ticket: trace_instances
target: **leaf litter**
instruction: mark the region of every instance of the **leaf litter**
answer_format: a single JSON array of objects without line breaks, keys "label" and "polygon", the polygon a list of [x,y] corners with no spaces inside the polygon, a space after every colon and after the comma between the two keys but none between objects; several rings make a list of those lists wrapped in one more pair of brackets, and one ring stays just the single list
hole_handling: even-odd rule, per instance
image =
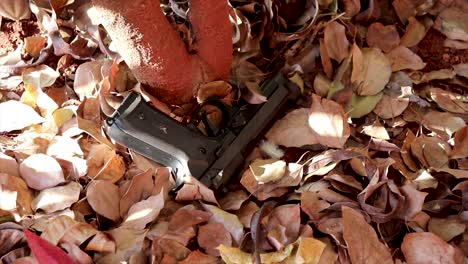
[{"label": "leaf litter", "polygon": [[[184,110],[173,108],[148,95],[116,53],[108,47],[110,41],[105,32],[86,17],[87,1],[5,1],[0,4],[1,39],[0,44],[0,263],[49,263],[60,260],[70,263],[149,263],[150,259],[158,263],[464,263],[468,260],[468,130],[467,67],[468,59],[467,2],[462,0],[434,1],[420,4],[399,0],[389,4],[377,1],[305,1],[230,1],[233,21],[233,74],[230,82],[219,81],[206,84],[198,90],[197,99],[201,102],[214,95],[222,97],[227,105],[235,104],[236,92],[251,104],[263,103],[267,98],[259,91],[260,83],[279,70],[301,88],[301,99],[280,114],[265,135],[266,140],[253,151],[243,171],[222,191],[209,189],[195,178],[188,178],[176,195],[169,191],[175,186],[169,169],[113,144],[103,130],[103,116],[111,114],[129,90],[139,91],[160,110],[176,118]],[[186,18],[186,4],[173,0],[163,3],[167,15],[179,23]]]}]

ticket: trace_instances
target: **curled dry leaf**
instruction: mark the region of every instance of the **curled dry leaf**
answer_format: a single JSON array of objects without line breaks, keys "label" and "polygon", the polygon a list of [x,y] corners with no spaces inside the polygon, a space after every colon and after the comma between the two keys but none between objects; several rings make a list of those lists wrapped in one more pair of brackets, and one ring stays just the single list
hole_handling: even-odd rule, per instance
[{"label": "curled dry leaf", "polygon": [[431,87],[429,90],[431,98],[436,102],[439,107],[445,110],[450,112],[463,114],[468,112],[468,103],[464,102],[460,100],[461,96],[458,94],[435,87]]},{"label": "curled dry leaf", "polygon": [[455,132],[454,141],[454,146],[451,153],[450,154],[451,158],[463,158],[468,157],[468,148],[466,147],[468,144],[468,127],[467,125]]},{"label": "curled dry leaf", "polygon": [[118,187],[111,182],[103,180],[95,180],[88,185],[86,194],[88,202],[93,209],[99,214],[107,218],[116,222],[120,219],[119,206],[120,196]]},{"label": "curled dry leaf", "polygon": [[250,164],[250,168],[257,182],[265,183],[279,180],[285,175],[286,169],[286,162],[281,160],[271,159],[265,159],[267,160],[260,159],[256,159]]},{"label": "curled dry leaf", "polygon": [[347,122],[347,117],[341,105],[333,101],[319,97],[318,95],[312,94],[312,100],[313,100],[308,120],[312,133],[319,143],[329,147],[342,148],[350,135],[350,128]]},{"label": "curled dry leaf", "polygon": [[213,191],[207,187],[195,178],[191,176],[184,179],[184,184],[182,188],[178,191],[175,200],[178,201],[186,201],[201,200],[212,203],[218,204]]},{"label": "curled dry leaf", "polygon": [[276,122],[267,133],[266,136],[268,140],[278,145],[281,145],[287,147],[301,147],[305,145],[312,145],[318,142],[311,131],[308,125],[309,109],[305,108],[299,108],[301,109],[296,109],[290,112],[284,117]]},{"label": "curled dry leaf", "polygon": [[426,128],[443,137],[447,139],[451,137],[453,133],[454,133],[466,125],[463,119],[446,112],[431,111],[423,116],[422,123]]},{"label": "curled dry leaf", "polygon": [[87,161],[88,169],[88,175],[96,179],[101,180],[105,180],[109,181],[113,183],[117,182],[123,176],[125,172],[125,164],[122,157],[116,153],[113,149],[104,144],[100,144],[98,145],[93,145],[88,155]]},{"label": "curled dry leaf", "polygon": [[35,211],[39,209],[43,210],[47,213],[50,213],[70,207],[73,203],[77,202],[80,194],[81,189],[81,185],[75,182],[71,182],[67,184],[67,185],[45,189],[40,192],[33,201],[31,205]]},{"label": "curled dry leaf", "polygon": [[347,38],[346,39],[345,27],[336,21],[332,21],[332,22],[328,24],[325,28],[324,33],[324,43],[329,57],[339,62],[348,56],[350,44]]},{"label": "curled dry leaf", "polygon": [[26,182],[30,188],[38,190],[42,190],[48,188],[53,187],[65,181],[63,172],[61,167],[59,163],[53,158],[44,154],[34,154],[27,158],[21,163],[19,168],[21,176]]},{"label": "curled dry leaf", "polygon": [[356,93],[361,96],[369,96],[376,95],[384,89],[390,78],[392,72],[391,61],[384,55],[380,49],[374,48],[364,48],[361,50],[355,43],[352,49],[353,62],[353,66],[351,80],[354,84]]},{"label": "curled dry leaf", "polygon": [[136,203],[129,208],[128,214],[122,224],[122,227],[137,229],[144,229],[146,225],[156,219],[159,214],[160,210],[164,207],[164,191],[162,191],[157,195],[151,196],[147,199]]},{"label": "curled dry leaf", "polygon": [[429,232],[423,232],[419,233],[410,233],[405,236],[401,245],[401,249],[408,264],[416,264],[431,263],[437,260],[437,263],[450,264],[460,264],[464,263],[463,253],[458,249],[450,245],[434,234]]},{"label": "curled dry leaf", "polygon": [[29,7],[29,1],[27,0],[2,0],[0,3],[0,16],[13,20],[16,20],[29,19],[30,15],[31,15],[31,11]]},{"label": "curled dry leaf", "polygon": [[228,230],[235,242],[239,245],[244,234],[243,226],[236,215],[232,214],[220,209],[215,206],[204,204],[202,203],[203,208],[212,214],[210,221],[218,223],[223,224],[226,230]]},{"label": "curled dry leaf", "polygon": [[356,211],[348,207],[342,207],[343,221],[343,235],[347,245],[350,258],[352,263],[393,263],[392,257],[388,248],[378,239],[377,235],[372,226],[367,223],[362,215]]},{"label": "curled dry leaf", "polygon": [[220,245],[231,246],[232,240],[230,233],[226,230],[222,224],[213,222],[199,227],[197,239],[198,244],[209,254],[215,256],[219,256],[220,254],[216,248]]},{"label": "curled dry leaf", "polygon": [[387,56],[391,62],[391,67],[394,72],[406,69],[419,70],[423,69],[426,65],[419,56],[406,47],[402,46],[398,46],[389,52]]},{"label": "curled dry leaf", "polygon": [[409,17],[408,22],[409,22],[407,26],[404,34],[401,39],[400,44],[406,47],[410,48],[416,46],[424,37],[426,33],[426,29],[424,25],[417,20],[417,19],[413,17]]},{"label": "curled dry leaf", "polygon": [[[41,123],[46,120],[38,114],[33,108],[27,105],[17,101],[13,100],[9,100],[0,104],[0,117],[1,115],[0,124],[0,132],[8,132],[25,128],[32,125]],[[17,113],[14,115],[8,114],[10,113]]]},{"label": "curled dry leaf", "polygon": [[395,26],[393,25],[384,25],[377,22],[370,25],[367,32],[366,40],[368,45],[373,48],[378,48],[385,52],[387,52],[398,46],[400,42],[400,38]]}]

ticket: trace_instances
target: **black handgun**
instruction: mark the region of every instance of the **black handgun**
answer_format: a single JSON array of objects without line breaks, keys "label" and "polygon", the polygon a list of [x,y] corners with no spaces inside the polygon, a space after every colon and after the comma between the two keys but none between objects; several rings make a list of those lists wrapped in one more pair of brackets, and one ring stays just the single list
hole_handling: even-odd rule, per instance
[{"label": "black handgun", "polygon": [[106,119],[107,132],[110,137],[117,142],[140,154],[165,166],[171,167],[175,177],[176,185],[181,184],[186,176],[191,175],[210,187],[218,188],[227,182],[240,168],[252,147],[252,143],[257,137],[271,122],[287,101],[298,98],[299,88],[294,84],[285,79],[281,73],[264,82],[260,89],[267,100],[264,104],[256,105],[250,105],[244,104],[232,110],[226,126],[218,136],[205,136],[196,127],[186,126],[147,104],[138,93],[133,92],[128,95],[112,116]]}]

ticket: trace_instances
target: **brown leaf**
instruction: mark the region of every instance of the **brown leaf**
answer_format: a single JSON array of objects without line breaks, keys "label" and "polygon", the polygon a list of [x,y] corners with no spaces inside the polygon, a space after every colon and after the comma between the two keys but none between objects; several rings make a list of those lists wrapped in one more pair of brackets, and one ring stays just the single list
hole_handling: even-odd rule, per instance
[{"label": "brown leaf", "polygon": [[401,37],[400,45],[402,45],[409,48],[416,46],[424,37],[426,33],[426,29],[424,25],[419,22],[416,18],[410,16],[409,21],[404,34],[402,38]]},{"label": "brown leaf", "polygon": [[455,113],[459,113],[463,114],[468,112],[468,104],[460,100],[460,95],[439,88],[433,87],[429,89],[431,98],[436,102],[438,106],[447,111]]},{"label": "brown leaf", "polygon": [[466,125],[462,128],[461,128],[455,132],[454,139],[454,146],[451,153],[450,154],[451,158],[455,159],[458,158],[464,158],[468,157],[468,148],[466,147],[468,144],[468,125]]},{"label": "brown leaf", "polygon": [[321,211],[329,207],[330,205],[329,203],[323,200],[319,199],[319,197],[316,193],[312,192],[302,192],[301,195],[301,209],[309,216],[311,220],[319,220],[322,214],[320,214]]},{"label": "brown leaf", "polygon": [[343,2],[344,8],[345,14],[346,12],[347,17],[352,17],[359,13],[359,12],[361,8],[361,2],[356,0],[344,0]]},{"label": "brown leaf", "polygon": [[373,110],[374,114],[375,113],[380,117],[384,119],[394,118],[402,114],[404,111],[408,106],[410,101],[409,98],[402,98],[395,96],[392,94],[387,94],[385,92],[382,98],[377,104]]},{"label": "brown leaf", "polygon": [[37,35],[25,38],[24,49],[24,50],[34,58],[37,59],[39,56],[41,51],[44,47],[47,42],[47,39],[41,36]]},{"label": "brown leaf", "polygon": [[329,57],[339,62],[348,56],[350,44],[346,37],[345,31],[345,27],[336,21],[333,21],[326,26],[324,32],[324,43],[326,47]]},{"label": "brown leaf", "polygon": [[136,203],[130,207],[127,217],[124,220],[121,226],[124,227],[136,229],[144,229],[147,224],[155,220],[158,215],[160,211],[164,206],[164,195],[162,191],[158,195],[150,196],[149,198]]},{"label": "brown leaf", "polygon": [[88,175],[98,180],[104,180],[109,181],[113,183],[117,182],[123,176],[125,172],[125,165],[123,159],[120,155],[116,154],[115,151],[104,144],[100,144],[98,145],[94,145],[92,146],[87,158],[88,171]]},{"label": "brown leaf", "polygon": [[21,230],[7,228],[0,230],[0,255],[3,256],[10,251],[20,244],[25,243],[26,241],[24,234]]},{"label": "brown leaf", "polygon": [[299,243],[296,255],[295,254],[295,259],[296,263],[303,263],[316,264],[320,262],[323,251],[325,250],[326,244],[314,238],[304,238],[302,237],[298,239]]},{"label": "brown leaf", "polygon": [[[113,229],[108,232],[115,242],[116,246],[116,253],[120,255],[125,259],[127,259],[131,256],[137,253],[142,251],[147,230],[139,230],[131,229],[123,227],[118,227],[120,228]],[[110,263],[115,263],[114,261]]]},{"label": "brown leaf", "polygon": [[108,181],[101,180],[92,181],[88,186],[86,194],[88,202],[93,209],[99,214],[107,218],[116,222],[120,219],[119,206],[120,196],[119,191],[117,186],[112,183]]},{"label": "brown leaf", "polygon": [[361,50],[355,43],[352,50],[353,62],[353,66],[351,80],[356,88],[355,91],[359,96],[376,95],[384,89],[390,78],[392,71],[391,62],[378,48],[364,48]]},{"label": "brown leaf", "polygon": [[461,9],[456,7],[450,7],[441,12],[434,22],[434,28],[440,31],[448,37],[449,39],[456,40],[468,41],[468,19],[465,12]]},{"label": "brown leaf", "polygon": [[42,238],[50,242],[55,245],[57,245],[61,238],[62,238],[69,228],[76,224],[77,222],[69,216],[62,215],[52,219],[52,220],[47,222],[46,228],[44,230],[41,235]]},{"label": "brown leaf", "polygon": [[319,97],[318,95],[312,94],[312,100],[313,100],[308,121],[313,134],[319,143],[323,145],[335,148],[343,148],[344,145],[350,134],[350,129],[347,120],[347,116],[344,112],[342,106],[333,101]]},{"label": "brown leaf", "polygon": [[427,193],[418,191],[411,185],[405,185],[399,188],[405,198],[405,201],[400,209],[398,213],[401,218],[405,220],[411,219],[418,213],[422,210],[425,198],[429,194]]},{"label": "brown leaf", "polygon": [[348,250],[352,263],[393,263],[392,257],[388,248],[381,242],[379,240],[373,228],[366,222],[361,214],[346,206],[342,207],[343,219],[343,232],[344,238],[348,247]]},{"label": "brown leaf", "polygon": [[465,126],[465,122],[462,118],[458,117],[446,112],[430,111],[423,116],[422,123],[426,128],[432,131],[442,137],[442,138],[449,139],[452,135],[454,133],[460,129]]},{"label": "brown leaf", "polygon": [[212,203],[218,204],[216,199],[212,190],[207,187],[195,178],[191,176],[184,179],[184,184],[182,188],[178,191],[175,200],[178,201],[186,201],[201,200]]},{"label": "brown leaf", "polygon": [[391,68],[393,72],[402,70],[406,69],[417,70],[423,69],[426,65],[419,56],[406,47],[402,46],[398,46],[390,51],[390,52],[386,54],[388,58],[391,62]]},{"label": "brown leaf", "polygon": [[16,204],[18,208],[20,214],[32,214],[31,204],[33,199],[33,192],[28,187],[26,183],[19,177],[8,175],[0,172],[0,184],[5,186],[6,188],[11,190],[17,193],[16,200]]},{"label": "brown leaf", "polygon": [[40,192],[32,202],[31,206],[32,206],[34,211],[41,209],[48,213],[54,212],[60,210],[70,207],[74,203],[78,201],[81,190],[81,185],[75,182],[71,182],[67,184],[67,185],[45,189]]},{"label": "brown leaf", "polygon": [[19,170],[19,166],[17,160],[7,155],[2,152],[0,152],[0,173],[8,174],[8,175],[20,177]]},{"label": "brown leaf", "polygon": [[223,210],[236,210],[240,209],[243,203],[249,198],[247,193],[243,190],[239,190],[234,192],[229,192],[226,196],[219,201],[220,205]]},{"label": "brown leaf", "polygon": [[232,240],[230,233],[226,230],[222,224],[218,223],[209,223],[199,227],[197,239],[198,244],[209,254],[215,256],[219,256],[220,254],[216,248],[220,245],[231,246]]},{"label": "brown leaf", "polygon": [[273,245],[277,250],[281,250],[285,246],[293,242],[298,238],[300,229],[300,205],[283,205],[275,208],[270,214],[268,223],[267,227],[268,235],[268,239]]},{"label": "brown leaf", "polygon": [[104,233],[102,232],[98,232],[90,241],[87,245],[85,249],[88,251],[94,251],[100,253],[110,253],[115,252],[115,248],[116,248],[115,242]]},{"label": "brown leaf", "polygon": [[307,122],[310,112],[310,110],[306,108],[299,108],[301,109],[296,109],[288,113],[285,117],[275,122],[271,129],[265,134],[268,140],[278,145],[281,145],[287,147],[301,147],[304,145],[312,145],[318,142],[311,131],[309,127]]},{"label": "brown leaf", "polygon": [[437,263],[446,264],[460,264],[464,263],[464,258],[462,252],[458,249],[450,245],[435,235],[429,232],[422,232],[420,233],[410,233],[405,236],[401,245],[401,249],[408,264],[416,264],[431,263],[437,260]]},{"label": "brown leaf", "polygon": [[328,78],[332,78],[333,76],[333,66],[329,55],[327,49],[327,47],[323,38],[321,38],[319,39],[320,47],[320,54],[322,66],[325,73]]},{"label": "brown leaf", "polygon": [[194,263],[201,264],[217,264],[219,263],[218,258],[203,253],[198,250],[197,250],[190,252],[189,256],[182,261],[179,261],[178,264],[190,264]]},{"label": "brown leaf", "polygon": [[168,228],[176,232],[183,230],[188,227],[202,223],[207,221],[211,218],[212,214],[211,213],[199,210],[186,206],[177,210],[172,216],[170,220]]},{"label": "brown leaf", "polygon": [[395,26],[393,25],[384,25],[377,22],[370,25],[368,29],[366,38],[368,46],[374,48],[378,48],[385,52],[387,52],[398,46],[400,42],[400,38]]},{"label": "brown leaf", "polygon": [[410,0],[396,0],[392,2],[392,4],[401,22],[405,24],[408,19],[409,18],[415,16],[417,12],[416,7],[414,2]]},{"label": "brown leaf", "polygon": [[236,215],[232,214],[222,210],[215,206],[204,204],[202,203],[203,208],[212,214],[210,221],[223,224],[225,228],[232,236],[235,242],[239,245],[244,234],[243,226]]},{"label": "brown leaf", "polygon": [[243,204],[241,208],[236,212],[236,214],[239,218],[240,222],[242,223],[245,228],[250,228],[250,225],[253,214],[259,210],[260,209],[254,202],[250,201],[247,201],[249,202]]},{"label": "brown leaf", "polygon": [[0,4],[0,16],[13,20],[18,20],[29,19],[31,14],[31,11],[29,7],[29,2],[26,0],[3,0]]},{"label": "brown leaf", "polygon": [[464,233],[466,226],[457,216],[450,216],[447,218],[431,218],[428,227],[428,231],[435,234],[445,241],[448,242],[455,237]]}]

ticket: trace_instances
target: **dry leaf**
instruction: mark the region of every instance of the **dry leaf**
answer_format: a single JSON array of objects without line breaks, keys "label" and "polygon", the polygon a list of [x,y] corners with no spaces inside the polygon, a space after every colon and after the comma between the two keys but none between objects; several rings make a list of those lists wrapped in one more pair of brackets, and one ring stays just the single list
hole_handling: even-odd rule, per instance
[{"label": "dry leaf", "polygon": [[319,195],[314,192],[310,192],[306,191],[301,193],[301,207],[302,211],[306,213],[310,218],[312,220],[319,220],[322,215],[320,212],[325,209],[329,207],[330,205],[329,203],[319,198]]},{"label": "dry leaf", "polygon": [[[0,132],[8,132],[25,128],[32,125],[41,123],[45,121],[34,109],[27,105],[17,101],[13,100],[9,100],[0,104],[0,116],[2,117],[0,120]],[[10,113],[17,113],[14,115],[8,114]]]},{"label": "dry leaf", "polygon": [[35,59],[39,57],[41,51],[44,47],[47,42],[47,39],[41,36],[37,35],[25,38],[24,50],[29,54]]},{"label": "dry leaf", "polygon": [[374,229],[366,222],[361,214],[346,206],[342,207],[343,219],[343,235],[347,245],[350,258],[352,263],[393,263],[392,257],[388,248],[381,242],[380,242]]},{"label": "dry leaf", "polygon": [[226,196],[219,201],[220,205],[223,210],[236,210],[240,209],[243,203],[249,198],[247,193],[243,190],[237,190],[239,191],[232,192],[228,192]]},{"label": "dry leaf", "polygon": [[286,162],[281,160],[271,159],[262,160],[264,159],[256,159],[250,164],[250,168],[257,182],[265,183],[279,180],[285,175],[286,169]]},{"label": "dry leaf", "polygon": [[349,48],[350,44],[346,37],[345,31],[345,27],[336,21],[332,21],[332,22],[328,24],[325,28],[324,33],[324,42],[326,46],[327,52],[330,58],[334,59],[339,62],[340,62],[349,55]]},{"label": "dry leaf", "polygon": [[21,215],[28,214],[32,214],[31,204],[33,199],[33,192],[28,187],[26,183],[19,177],[8,175],[9,174],[0,173],[0,184],[5,186],[8,189],[16,192],[16,198],[15,200],[18,207],[18,211]]},{"label": "dry leaf", "polygon": [[223,224],[226,229],[232,236],[235,242],[239,245],[244,234],[243,226],[236,215],[227,212],[222,210],[215,206],[204,204],[202,203],[203,208],[212,214],[210,221]]},{"label": "dry leaf", "polygon": [[89,251],[93,251],[101,253],[110,253],[115,252],[115,248],[116,248],[115,242],[104,233],[102,232],[98,232],[89,242],[86,247],[85,250]]},{"label": "dry leaf", "polygon": [[91,148],[87,158],[88,171],[88,175],[96,179],[101,180],[105,180],[109,181],[113,183],[117,182],[123,176],[125,172],[125,165],[121,156],[115,153],[115,151],[104,144],[100,144],[98,145],[93,145]]},{"label": "dry leaf", "polygon": [[162,191],[157,195],[151,196],[147,199],[136,203],[129,208],[128,214],[121,226],[124,227],[136,229],[144,229],[146,225],[156,219],[159,214],[160,210],[164,207],[164,192]]},{"label": "dry leaf", "polygon": [[301,109],[296,109],[290,112],[284,117],[276,122],[266,134],[267,139],[275,144],[280,145],[287,147],[301,147],[305,145],[312,145],[318,142],[315,138],[310,129],[308,125],[309,112],[310,110],[306,108],[299,108]]},{"label": "dry leaf", "polygon": [[359,118],[363,116],[368,114],[373,111],[382,98],[384,93],[382,92],[372,96],[360,96],[355,93],[353,93],[351,99],[348,103],[345,108],[346,112],[349,112],[349,116],[352,118]]},{"label": "dry leaf", "polygon": [[238,248],[236,247],[230,247],[222,245],[220,245],[217,249],[219,250],[222,260],[227,264],[253,264],[253,257],[251,254],[243,252]]},{"label": "dry leaf", "polygon": [[298,239],[299,243],[297,251],[295,258],[295,263],[300,263],[315,264],[319,263],[322,254],[324,250],[327,245],[324,243],[314,238],[306,238],[302,237]]},{"label": "dry leaf", "polygon": [[57,161],[53,158],[49,156],[42,154],[35,154],[30,156],[21,163],[19,169],[22,177],[31,189],[42,190],[48,188],[53,187],[65,181],[63,172],[61,167]]},{"label": "dry leaf", "polygon": [[386,140],[388,140],[391,138],[390,137],[386,129],[385,128],[377,118],[372,124],[368,125],[364,125],[362,128],[362,133],[363,133],[374,138]]},{"label": "dry leaf", "polygon": [[178,201],[186,201],[201,200],[212,203],[218,204],[216,199],[212,190],[207,187],[195,178],[191,176],[185,178],[183,186],[177,193],[175,200]]},{"label": "dry leaf", "polygon": [[89,239],[91,237],[97,234],[98,230],[89,224],[87,223],[79,222],[67,228],[65,232],[58,242],[59,244],[62,243],[68,243],[73,244],[79,246]]},{"label": "dry leaf", "polygon": [[89,61],[79,65],[77,69],[76,69],[74,85],[74,90],[77,94],[82,102],[85,97],[92,97],[96,94],[98,90],[97,86],[102,79],[101,68],[103,63],[99,61]]},{"label": "dry leaf", "polygon": [[432,263],[437,259],[437,263],[446,264],[460,264],[464,263],[464,258],[462,253],[459,249],[455,248],[444,241],[437,236],[429,232],[423,232],[419,233],[410,233],[405,236],[401,245],[401,249],[408,264],[415,264]]},{"label": "dry leaf", "polygon": [[107,218],[116,222],[120,219],[119,206],[120,196],[118,187],[112,183],[108,181],[101,180],[92,181],[88,186],[86,194],[88,202],[93,209],[99,214]]},{"label": "dry leaf", "polygon": [[81,185],[75,182],[71,182],[67,184],[67,185],[45,189],[40,192],[33,201],[31,205],[35,211],[39,209],[43,210],[47,213],[51,213],[57,211],[62,210],[69,207],[74,203],[78,201],[81,189]]},{"label": "dry leaf", "polygon": [[395,26],[393,25],[384,25],[377,22],[370,25],[367,32],[366,40],[369,47],[374,48],[378,48],[385,52],[387,52],[398,46],[400,42],[400,38]]},{"label": "dry leaf", "polygon": [[464,102],[460,99],[461,96],[457,94],[438,88],[432,86],[429,90],[431,98],[436,102],[439,107],[447,111],[455,113],[459,113],[463,114],[468,112],[468,103]]},{"label": "dry leaf", "polygon": [[50,242],[55,245],[57,245],[60,240],[69,228],[76,224],[77,223],[75,220],[68,216],[64,215],[60,215],[48,221],[46,227],[43,231],[41,235],[42,238]]},{"label": "dry leaf", "polygon": [[260,208],[254,202],[250,201],[249,201],[243,205],[242,206],[236,213],[236,214],[239,218],[240,221],[246,228],[250,228],[250,225],[253,214],[259,210]]},{"label": "dry leaf", "polygon": [[468,19],[465,12],[461,9],[456,7],[450,7],[441,12],[434,22],[434,28],[440,31],[448,37],[449,39],[456,40],[468,41]]},{"label": "dry leaf", "polygon": [[335,102],[330,100],[321,98],[313,93],[312,100],[313,100],[308,121],[313,134],[319,143],[326,146],[337,148],[342,148],[350,134],[350,129],[347,121],[347,117],[342,107]]},{"label": "dry leaf", "polygon": [[4,173],[13,176],[20,176],[19,171],[19,166],[16,160],[13,158],[7,155],[6,155],[2,152],[0,152],[0,173]]},{"label": "dry leaf", "polygon": [[384,93],[383,97],[375,107],[373,110],[373,112],[383,119],[385,119],[394,118],[402,114],[407,107],[408,107],[410,100],[409,98],[402,98],[395,96],[391,94]]},{"label": "dry leaf", "polygon": [[459,64],[451,66],[454,68],[454,69],[457,75],[462,76],[466,78],[468,78],[468,63],[462,63],[464,64]]},{"label": "dry leaf", "polygon": [[2,0],[0,3],[0,16],[13,20],[18,20],[29,19],[31,14],[31,11],[29,7],[29,1],[27,0]]},{"label": "dry leaf", "polygon": [[428,229],[431,232],[435,234],[445,241],[448,242],[455,237],[460,235],[464,233],[466,226],[458,217],[454,216],[455,217],[443,218],[431,218],[429,222]]},{"label": "dry leaf", "polygon": [[411,16],[408,20],[408,22],[409,22],[407,26],[404,34],[401,39],[400,44],[401,45],[410,48],[416,46],[424,37],[426,33],[426,29],[424,25],[419,22],[416,18],[412,17]]},{"label": "dry leaf", "polygon": [[14,209],[16,209],[17,192],[10,190],[3,185],[0,185],[0,208],[1,210],[10,211],[14,211]]},{"label": "dry leaf", "polygon": [[463,119],[446,112],[431,111],[423,116],[422,123],[426,128],[446,138],[446,137],[450,138],[452,135],[454,133],[466,125]]},{"label": "dry leaf", "polygon": [[451,158],[464,158],[468,157],[468,148],[466,147],[468,144],[468,126],[463,126],[465,127],[461,128],[455,132],[454,141],[454,146],[451,153],[450,154]]},{"label": "dry leaf", "polygon": [[196,251],[192,251],[189,256],[182,261],[179,261],[178,264],[190,264],[194,263],[201,264],[217,264],[219,263],[218,258],[202,253],[198,250],[194,250]]},{"label": "dry leaf", "polygon": [[411,50],[404,46],[398,46],[386,54],[391,63],[391,68],[393,72],[399,71],[404,69],[419,70],[423,69],[426,65],[419,56],[412,52]]},{"label": "dry leaf", "polygon": [[221,255],[217,249],[218,245],[231,246],[232,240],[230,233],[226,230],[222,224],[213,222],[199,227],[197,239],[198,244],[209,254],[215,256]]},{"label": "dry leaf", "polygon": [[387,58],[378,48],[365,48],[360,50],[355,43],[352,50],[353,62],[353,67],[351,79],[356,88],[355,89],[358,95],[364,96],[369,95],[376,95],[384,89],[390,78],[392,70],[390,61]]},{"label": "dry leaf", "polygon": [[281,250],[288,244],[292,243],[298,238],[300,229],[300,204],[293,205],[284,205],[277,207],[271,212],[267,226],[268,235],[267,237],[269,241],[277,250]]},{"label": "dry leaf", "polygon": [[[137,253],[141,252],[144,244],[144,240],[147,234],[147,230],[141,230],[131,229],[123,227],[118,227],[120,228],[113,229],[107,232],[111,236],[115,242],[116,248],[116,254],[124,259],[128,259],[131,256]],[[109,262],[112,263],[117,263],[115,262]]]}]

